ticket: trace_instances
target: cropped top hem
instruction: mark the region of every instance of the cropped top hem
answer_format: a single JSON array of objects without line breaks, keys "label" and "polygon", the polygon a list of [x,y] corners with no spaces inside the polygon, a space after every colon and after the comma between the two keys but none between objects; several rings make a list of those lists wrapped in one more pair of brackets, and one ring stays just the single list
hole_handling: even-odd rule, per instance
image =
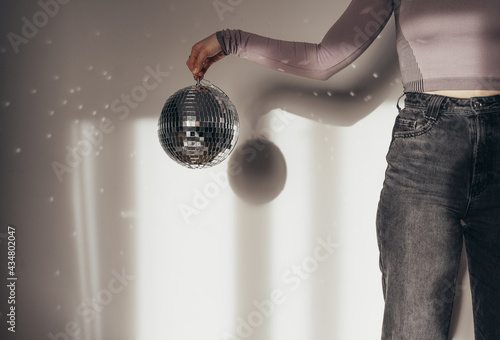
[{"label": "cropped top hem", "polygon": [[405,93],[410,92],[448,91],[463,90],[475,90],[496,91],[500,91],[500,78],[485,78],[479,77],[475,78],[451,77],[449,78],[435,78],[403,82],[403,88]]}]

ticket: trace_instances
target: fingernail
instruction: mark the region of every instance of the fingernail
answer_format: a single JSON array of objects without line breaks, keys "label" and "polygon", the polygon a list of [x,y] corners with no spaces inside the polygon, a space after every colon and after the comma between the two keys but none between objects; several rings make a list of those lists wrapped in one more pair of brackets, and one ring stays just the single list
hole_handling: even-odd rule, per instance
[{"label": "fingernail", "polygon": [[198,68],[196,68],[193,70],[193,74],[197,74],[198,72]]}]

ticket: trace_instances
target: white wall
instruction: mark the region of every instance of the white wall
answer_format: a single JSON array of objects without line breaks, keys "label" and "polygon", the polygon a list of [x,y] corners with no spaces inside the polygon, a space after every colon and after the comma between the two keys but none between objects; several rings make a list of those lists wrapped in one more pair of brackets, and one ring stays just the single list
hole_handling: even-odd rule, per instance
[{"label": "white wall", "polygon": [[[227,162],[206,170],[187,170],[174,163],[163,152],[156,138],[156,123],[165,99],[179,88],[195,83],[184,64],[192,44],[221,28],[239,28],[278,38],[318,42],[349,1],[265,1],[261,0],[219,1],[43,1],[2,2],[1,6],[0,66],[2,73],[0,97],[1,186],[0,251],[4,254],[7,225],[16,227],[17,321],[16,333],[6,331],[7,290],[1,289],[1,339],[260,339],[379,339],[383,306],[375,231],[375,213],[385,167],[385,158],[395,113],[395,101],[402,91],[395,56],[393,22],[361,59],[325,83],[298,78],[259,67],[232,56],[213,66],[206,78],[222,88],[237,106],[242,124],[239,147],[264,131],[275,147],[269,157],[283,160],[287,170],[277,167],[260,180],[274,186],[284,183],[283,191],[271,202],[257,207],[247,205],[227,182]],[[473,339],[468,277],[462,269],[451,339]],[[3,283],[7,261],[3,254],[0,261]],[[259,185],[243,177],[243,187]],[[226,3],[225,12],[215,9],[214,4]]]}]

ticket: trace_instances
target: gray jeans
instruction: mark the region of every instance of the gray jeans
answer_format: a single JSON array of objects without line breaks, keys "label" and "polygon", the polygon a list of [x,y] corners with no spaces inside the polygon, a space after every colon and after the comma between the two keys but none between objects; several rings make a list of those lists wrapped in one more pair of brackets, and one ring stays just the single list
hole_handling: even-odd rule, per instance
[{"label": "gray jeans", "polygon": [[500,96],[461,99],[420,93],[406,93],[405,108],[400,109],[393,131],[393,137],[387,157],[388,166],[377,213],[377,231],[385,304],[382,339],[435,340],[447,340],[462,246],[465,241],[469,270],[476,340],[500,340]]}]

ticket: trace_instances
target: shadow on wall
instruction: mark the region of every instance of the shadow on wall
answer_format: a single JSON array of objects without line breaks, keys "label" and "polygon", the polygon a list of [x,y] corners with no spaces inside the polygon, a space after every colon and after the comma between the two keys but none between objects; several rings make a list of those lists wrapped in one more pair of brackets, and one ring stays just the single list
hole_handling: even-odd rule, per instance
[{"label": "shadow on wall", "polygon": [[[280,108],[298,116],[318,121],[326,124],[340,126],[351,126],[371,113],[384,102],[391,99],[395,100],[402,92],[398,59],[396,48],[394,19],[391,19],[382,33],[367,50],[364,54],[348,67],[333,76],[326,82],[312,80],[281,74],[273,79],[267,76],[264,83],[255,88],[256,94],[249,103],[241,107],[241,111],[248,113],[245,118],[249,120],[252,129],[256,126],[259,119],[273,109]],[[278,71],[269,70],[270,74]]]},{"label": "shadow on wall", "polygon": [[280,84],[263,94],[256,103],[260,108],[255,108],[251,111],[265,113],[278,107],[286,107],[286,111],[308,119],[313,119],[329,125],[342,126],[351,126],[368,115],[389,99],[394,99],[403,92],[398,82],[400,74],[396,50],[389,50],[388,54],[378,56],[373,59],[378,61],[375,68],[379,72],[362,72],[352,87],[324,88],[312,87],[286,84]]},{"label": "shadow on wall", "polygon": [[[312,81],[298,77],[279,74],[275,79],[254,88],[256,94],[238,108],[242,115],[243,125],[239,145],[230,158],[229,169],[239,169],[238,176],[229,175],[231,186],[236,195],[248,203],[263,204],[272,201],[279,195],[285,184],[286,178],[286,162],[279,148],[269,140],[264,132],[273,130],[272,120],[266,118],[267,114],[275,109],[282,109],[297,116],[333,126],[350,126],[355,124],[388,100],[395,100],[401,94],[400,73],[395,44],[394,19],[391,19],[384,32],[363,55],[349,67],[357,71],[344,70],[335,75],[327,82]],[[267,70],[272,74],[278,71]]]},{"label": "shadow on wall", "polygon": [[252,204],[265,204],[275,199],[281,192],[285,186],[286,178],[286,161],[281,151],[275,144],[268,140],[263,138],[257,138],[248,140],[236,149],[229,161],[228,168],[228,177],[229,183],[234,193],[239,197],[245,201]]}]

